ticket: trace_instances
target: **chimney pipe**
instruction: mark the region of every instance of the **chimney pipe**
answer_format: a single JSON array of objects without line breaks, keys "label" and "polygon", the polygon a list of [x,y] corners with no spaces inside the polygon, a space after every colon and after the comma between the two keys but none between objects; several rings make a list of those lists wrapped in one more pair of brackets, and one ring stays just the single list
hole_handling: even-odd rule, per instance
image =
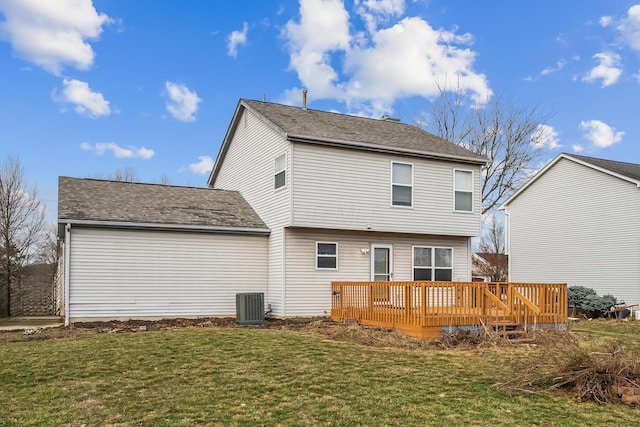
[{"label": "chimney pipe", "polygon": [[305,111],[307,108],[307,91],[305,88],[302,92],[302,107]]}]

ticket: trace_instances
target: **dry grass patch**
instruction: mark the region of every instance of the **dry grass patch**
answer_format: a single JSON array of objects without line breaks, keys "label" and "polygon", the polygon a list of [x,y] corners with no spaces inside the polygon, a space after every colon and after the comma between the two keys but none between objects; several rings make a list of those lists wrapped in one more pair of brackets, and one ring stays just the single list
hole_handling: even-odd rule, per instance
[{"label": "dry grass patch", "polygon": [[538,349],[519,355],[514,362],[519,368],[514,378],[500,385],[512,391],[519,391],[527,393],[535,393],[541,388],[564,390],[582,401],[592,401],[599,404],[614,403],[640,403],[640,363],[636,354],[625,347],[622,341],[614,339],[596,339],[567,332],[557,331],[539,335]]}]

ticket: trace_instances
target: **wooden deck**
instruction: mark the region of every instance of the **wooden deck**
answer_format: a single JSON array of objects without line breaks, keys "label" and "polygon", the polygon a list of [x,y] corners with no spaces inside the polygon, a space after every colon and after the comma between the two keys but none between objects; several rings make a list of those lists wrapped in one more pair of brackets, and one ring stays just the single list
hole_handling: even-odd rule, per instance
[{"label": "wooden deck", "polygon": [[356,321],[365,325],[396,328],[407,335],[422,338],[436,338],[444,332],[467,328],[472,329],[485,327],[506,332],[508,328],[527,331],[536,328],[566,328],[567,318],[567,284],[501,283],[473,282],[333,282],[331,319],[340,322]]}]

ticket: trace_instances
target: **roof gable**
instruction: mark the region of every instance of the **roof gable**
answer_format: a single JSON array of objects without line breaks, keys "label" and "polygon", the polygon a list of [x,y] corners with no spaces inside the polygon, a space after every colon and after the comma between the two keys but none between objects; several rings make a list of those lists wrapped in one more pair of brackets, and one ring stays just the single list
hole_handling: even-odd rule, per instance
[{"label": "roof gable", "polygon": [[64,177],[59,177],[58,214],[59,222],[128,224],[132,226],[142,224],[180,228],[207,229],[250,229],[267,231],[267,227],[248,203],[237,191],[138,183]]},{"label": "roof gable", "polygon": [[241,99],[237,107],[217,158],[209,180],[209,186],[213,183],[224,158],[233,133],[243,111],[248,109],[289,141],[322,144],[370,151],[389,152],[413,156],[436,158],[475,164],[485,164],[489,161],[482,156],[414,126],[390,120],[382,120],[303,108],[252,100]]},{"label": "roof gable", "polygon": [[565,153],[561,153],[543,168],[522,187],[501,205],[498,209],[503,209],[514,200],[532,184],[557,163],[562,159],[566,159],[582,165],[621,179],[634,184],[640,187],[640,164],[629,163],[577,155]]}]

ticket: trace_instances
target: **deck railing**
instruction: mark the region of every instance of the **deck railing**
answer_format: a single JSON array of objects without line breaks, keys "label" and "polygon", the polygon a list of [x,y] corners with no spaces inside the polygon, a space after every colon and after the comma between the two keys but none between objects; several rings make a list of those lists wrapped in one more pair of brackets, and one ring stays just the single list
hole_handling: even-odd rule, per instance
[{"label": "deck railing", "polygon": [[331,319],[340,321],[356,320],[366,324],[400,327],[411,329],[468,326],[485,326],[516,325],[525,329],[532,325],[551,324],[567,324],[567,284],[551,284],[476,282],[332,282],[332,304]]}]

